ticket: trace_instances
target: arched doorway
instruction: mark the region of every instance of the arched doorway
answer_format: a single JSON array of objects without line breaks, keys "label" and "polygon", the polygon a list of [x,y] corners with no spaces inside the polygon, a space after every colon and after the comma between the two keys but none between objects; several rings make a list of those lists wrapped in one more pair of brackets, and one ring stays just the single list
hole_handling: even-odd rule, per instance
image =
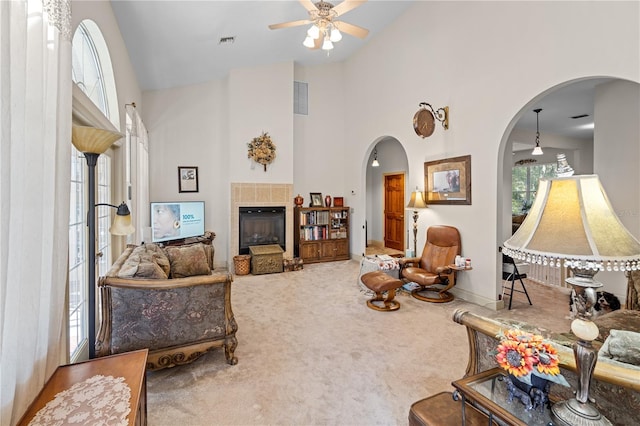
[{"label": "arched doorway", "polygon": [[[374,141],[370,146],[368,160],[366,164],[366,211],[365,252],[376,253],[402,254],[407,244],[406,234],[407,224],[404,212],[407,195],[411,191],[407,188],[408,176],[408,159],[403,146],[396,138],[389,136],[383,136]],[[378,165],[373,167],[374,159],[378,159]]]},{"label": "arched doorway", "polygon": [[[499,173],[498,212],[498,245],[510,237],[513,229],[512,219],[517,213],[514,193],[520,190],[512,181],[515,168],[530,165],[554,163],[558,153],[564,153],[577,174],[598,174],[620,219],[630,232],[638,238],[640,231],[640,191],[637,187],[640,177],[637,165],[640,160],[640,129],[636,120],[640,112],[640,83],[613,78],[591,77],[568,81],[548,89],[532,99],[513,118],[502,139],[500,153],[503,170]],[[605,284],[605,289],[624,299],[627,280],[622,273],[604,272],[599,277]],[[551,270],[547,275],[529,275],[537,281],[552,285],[562,285],[565,277]],[[539,118],[540,143],[545,156],[534,157],[531,153],[535,143],[536,115],[532,110],[542,108]],[[500,292],[501,281],[499,277],[496,292]],[[629,182],[636,183],[629,187]]]}]

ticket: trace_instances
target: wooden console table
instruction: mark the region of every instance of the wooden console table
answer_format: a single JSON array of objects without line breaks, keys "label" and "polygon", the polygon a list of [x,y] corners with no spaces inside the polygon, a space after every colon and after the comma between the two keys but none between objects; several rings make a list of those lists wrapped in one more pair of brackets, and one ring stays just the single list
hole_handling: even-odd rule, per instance
[{"label": "wooden console table", "polygon": [[[129,403],[130,411],[127,417],[128,425],[146,425],[146,387],[145,372],[148,350],[143,349],[135,351],[98,358],[78,363],[61,366],[57,368],[19,422],[19,426],[26,425],[51,401],[55,399],[74,386],[83,382],[87,383],[81,394],[86,395],[91,389],[91,379],[100,376],[110,376],[114,380],[122,378],[130,390],[130,396]],[[112,394],[117,394],[118,388],[112,390]]]}]

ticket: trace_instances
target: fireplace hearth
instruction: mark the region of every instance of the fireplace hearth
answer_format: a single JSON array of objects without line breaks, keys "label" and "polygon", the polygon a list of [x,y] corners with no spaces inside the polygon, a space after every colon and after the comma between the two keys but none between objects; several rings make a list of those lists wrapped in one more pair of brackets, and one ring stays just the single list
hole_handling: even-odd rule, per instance
[{"label": "fireplace hearth", "polygon": [[239,207],[239,231],[238,235],[239,249],[239,254],[250,254],[249,246],[277,244],[286,252],[286,207],[282,206],[272,207]]}]

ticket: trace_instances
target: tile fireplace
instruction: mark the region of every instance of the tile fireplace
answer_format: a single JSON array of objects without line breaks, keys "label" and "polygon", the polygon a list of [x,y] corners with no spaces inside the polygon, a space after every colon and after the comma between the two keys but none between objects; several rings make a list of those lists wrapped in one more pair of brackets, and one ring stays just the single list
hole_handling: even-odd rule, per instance
[{"label": "tile fireplace", "polygon": [[[240,208],[251,207],[251,208],[276,207],[284,207],[285,211],[284,236],[284,243],[282,246],[285,251],[284,258],[293,258],[293,184],[243,183],[231,183],[230,194],[231,198],[230,211],[231,216],[230,249],[230,260],[234,256],[240,254]],[[233,267],[232,261],[229,267]]]}]

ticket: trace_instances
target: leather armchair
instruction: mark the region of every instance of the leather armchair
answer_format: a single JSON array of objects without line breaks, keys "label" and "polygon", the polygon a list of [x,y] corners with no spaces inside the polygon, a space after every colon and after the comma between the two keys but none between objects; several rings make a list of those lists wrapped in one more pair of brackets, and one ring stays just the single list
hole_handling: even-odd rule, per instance
[{"label": "leather armchair", "polygon": [[461,255],[461,241],[458,229],[451,226],[437,225],[427,228],[427,238],[421,257],[405,258],[399,260],[401,267],[401,278],[406,282],[414,282],[422,286],[412,292],[413,296],[420,300],[432,302],[449,302],[455,298],[449,291],[455,284],[455,271],[447,265],[454,265],[456,255]]}]

